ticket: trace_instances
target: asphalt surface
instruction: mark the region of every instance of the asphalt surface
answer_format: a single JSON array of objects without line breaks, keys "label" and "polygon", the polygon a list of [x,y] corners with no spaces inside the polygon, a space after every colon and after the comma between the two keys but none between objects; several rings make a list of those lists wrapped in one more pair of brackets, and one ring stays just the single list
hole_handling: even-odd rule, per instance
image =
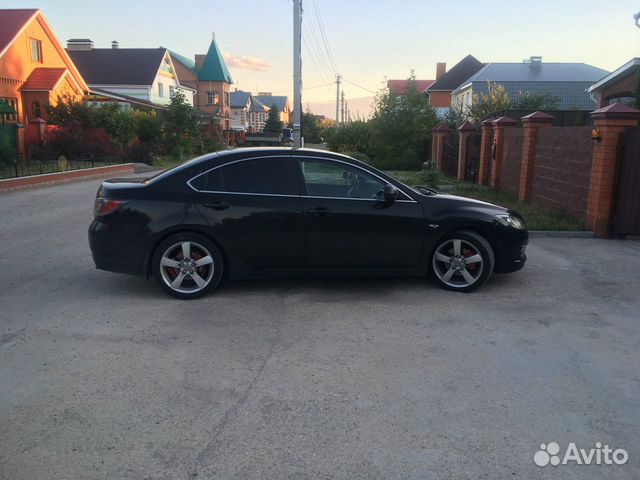
[{"label": "asphalt surface", "polygon": [[[493,278],[479,293],[467,295],[443,291],[424,279],[326,279],[232,282],[202,300],[186,302],[168,298],[153,281],[94,270],[86,237],[97,180],[0,195],[0,479],[211,479],[242,478],[411,479],[598,478],[627,479],[640,477],[640,302],[639,298],[640,243],[576,238],[534,238],[529,248],[529,263],[522,272]],[[536,466],[532,459],[541,444],[553,441],[589,449],[598,442],[629,451],[628,464]]]}]

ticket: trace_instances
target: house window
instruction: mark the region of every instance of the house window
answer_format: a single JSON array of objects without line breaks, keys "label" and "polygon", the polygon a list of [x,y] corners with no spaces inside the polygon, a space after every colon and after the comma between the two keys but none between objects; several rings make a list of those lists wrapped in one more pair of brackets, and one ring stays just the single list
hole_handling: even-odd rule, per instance
[{"label": "house window", "polygon": [[31,108],[32,114],[32,118],[41,118],[41,106],[39,102],[35,101],[34,103],[33,101]]},{"label": "house window", "polygon": [[207,105],[217,105],[219,102],[219,93],[216,91],[209,91],[207,92],[206,101]]},{"label": "house window", "polygon": [[158,93],[159,97],[164,97],[164,87],[163,83],[158,83]]},{"label": "house window", "polygon": [[40,40],[34,39],[30,39],[31,45],[31,59],[33,62],[37,62],[42,63],[43,59],[42,58],[42,45]]},{"label": "house window", "polygon": [[229,105],[230,101],[230,96],[228,92],[225,92],[224,95],[224,101],[225,105]]},{"label": "house window", "polygon": [[169,88],[169,96],[172,97],[173,97],[174,93],[175,93],[175,89],[174,86],[170,85]]},{"label": "house window", "polygon": [[[18,100],[14,98],[10,98],[0,97],[0,101],[4,101],[6,103],[16,112],[18,111],[17,101]],[[17,120],[17,115],[15,114],[5,114],[4,119],[9,122],[16,122]],[[2,122],[2,114],[0,114],[0,125]]]}]

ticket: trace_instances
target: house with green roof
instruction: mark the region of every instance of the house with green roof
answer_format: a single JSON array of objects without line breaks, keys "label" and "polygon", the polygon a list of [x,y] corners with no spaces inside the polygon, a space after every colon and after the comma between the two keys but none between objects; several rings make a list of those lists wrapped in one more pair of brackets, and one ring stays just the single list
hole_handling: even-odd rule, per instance
[{"label": "house with green roof", "polygon": [[175,66],[176,73],[181,84],[186,85],[197,90],[194,99],[194,108],[201,113],[205,113],[213,118],[213,126],[215,131],[223,134],[226,141],[228,141],[231,128],[230,107],[230,87],[233,81],[223,57],[220,51],[214,36],[212,39],[206,54],[196,54],[193,61],[177,52],[170,51],[171,58]]}]

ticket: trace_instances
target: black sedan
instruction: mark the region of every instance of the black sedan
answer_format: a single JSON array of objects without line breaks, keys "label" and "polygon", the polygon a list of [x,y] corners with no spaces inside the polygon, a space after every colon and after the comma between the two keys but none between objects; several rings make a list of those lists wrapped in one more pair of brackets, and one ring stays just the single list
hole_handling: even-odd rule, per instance
[{"label": "black sedan", "polygon": [[514,211],[479,201],[438,193],[428,188],[407,186],[382,172],[347,156],[309,149],[256,148],[232,150],[205,155],[147,179],[106,180],[99,189],[95,203],[95,218],[89,229],[89,241],[96,267],[105,270],[154,277],[169,294],[182,299],[196,298],[217,287],[223,278],[241,278],[291,274],[341,274],[432,275],[443,288],[465,292],[472,291],[484,284],[493,272],[511,272],[523,268],[528,234],[522,217]]}]

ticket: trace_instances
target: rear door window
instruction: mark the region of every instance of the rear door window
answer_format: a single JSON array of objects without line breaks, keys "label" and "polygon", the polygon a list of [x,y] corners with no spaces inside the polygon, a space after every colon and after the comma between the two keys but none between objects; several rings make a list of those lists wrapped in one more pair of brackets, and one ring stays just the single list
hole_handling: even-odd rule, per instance
[{"label": "rear door window", "polygon": [[249,160],[240,160],[217,168],[205,174],[203,190],[210,192],[227,192],[231,193],[295,195],[299,194],[297,184],[290,165],[290,159],[286,157],[272,157]]}]

